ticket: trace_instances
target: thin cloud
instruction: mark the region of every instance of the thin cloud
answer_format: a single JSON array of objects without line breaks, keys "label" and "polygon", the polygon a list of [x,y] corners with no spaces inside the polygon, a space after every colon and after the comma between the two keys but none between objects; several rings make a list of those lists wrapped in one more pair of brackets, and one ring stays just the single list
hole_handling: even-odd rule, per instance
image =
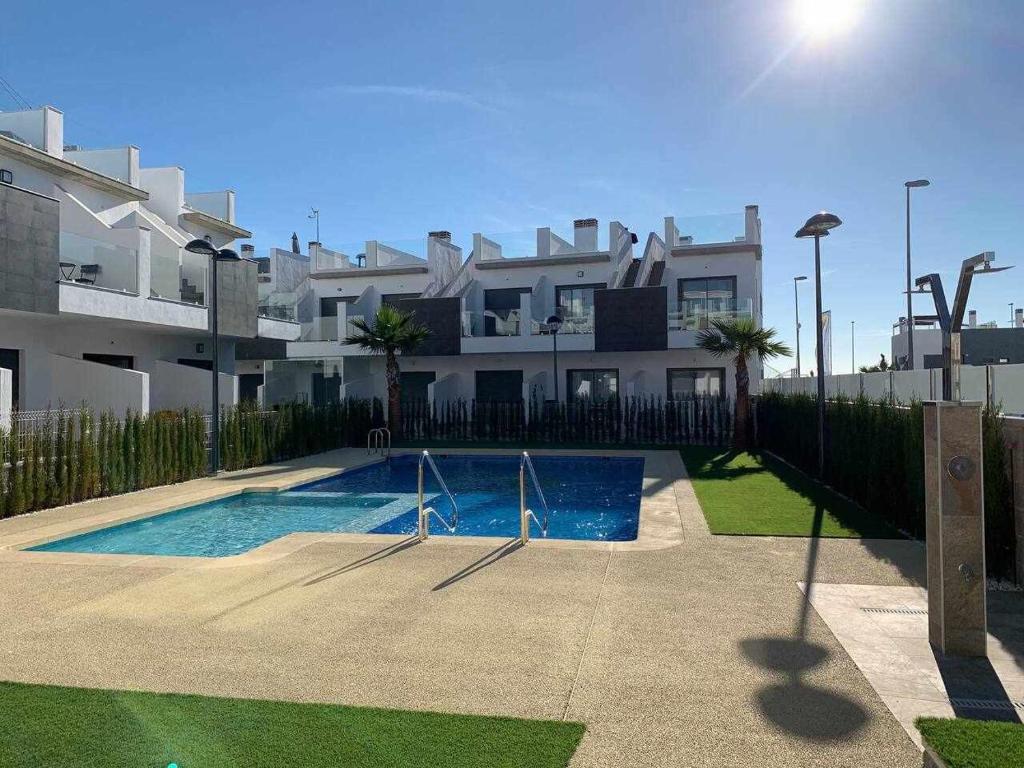
[{"label": "thin cloud", "polygon": [[326,88],[324,92],[330,95],[372,96],[384,96],[407,99],[434,104],[452,104],[487,113],[497,113],[504,111],[493,103],[479,98],[471,93],[458,91],[417,86],[403,86],[372,84],[364,85],[337,85]]}]

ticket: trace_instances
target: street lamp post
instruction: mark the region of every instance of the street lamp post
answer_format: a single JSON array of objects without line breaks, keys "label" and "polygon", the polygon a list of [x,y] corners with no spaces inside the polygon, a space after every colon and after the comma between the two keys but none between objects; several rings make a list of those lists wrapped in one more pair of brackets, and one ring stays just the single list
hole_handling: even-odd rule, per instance
[{"label": "street lamp post", "polygon": [[220,469],[219,450],[219,344],[217,298],[217,266],[219,261],[240,261],[237,252],[227,248],[217,250],[208,239],[194,239],[185,246],[186,251],[206,256],[211,262],[208,309],[211,335],[212,368],[211,423],[211,474],[215,475]]},{"label": "street lamp post", "polygon": [[914,370],[914,318],[912,306],[911,240],[911,219],[910,196],[911,189],[929,186],[930,182],[924,179],[905,182],[906,194],[906,283],[907,305],[908,339],[908,355],[907,370]]},{"label": "street lamp post", "polygon": [[824,437],[825,403],[824,364],[820,255],[820,238],[828,235],[830,230],[843,224],[839,216],[823,211],[812,216],[794,235],[798,238],[814,238],[815,248],[816,327],[817,404],[818,458],[818,473],[820,479],[824,477]]},{"label": "street lamp post", "polygon": [[553,360],[554,382],[554,399],[556,407],[559,401],[558,368],[557,363],[557,335],[562,324],[562,319],[556,315],[548,316],[546,323],[553,340]]},{"label": "street lamp post", "polygon": [[855,353],[855,320],[851,320],[851,374],[856,374]]},{"label": "street lamp post", "polygon": [[797,377],[799,378],[802,374],[800,352],[800,323],[799,319],[798,286],[799,282],[807,280],[807,275],[802,275],[793,277],[794,285],[794,302],[796,330],[796,363]]},{"label": "street lamp post", "polygon": [[320,240],[319,224],[320,222],[320,213],[319,209],[311,208],[311,212],[308,216],[308,219],[315,220],[316,226],[316,241],[319,248]]}]

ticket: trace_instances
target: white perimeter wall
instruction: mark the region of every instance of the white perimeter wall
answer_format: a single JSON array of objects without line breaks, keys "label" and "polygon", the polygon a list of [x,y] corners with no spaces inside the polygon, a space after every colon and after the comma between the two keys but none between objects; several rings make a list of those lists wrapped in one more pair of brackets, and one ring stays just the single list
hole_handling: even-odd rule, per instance
[{"label": "white perimeter wall", "polygon": [[0,368],[0,429],[9,429],[12,406],[12,373],[9,369]]},{"label": "white perimeter wall", "polygon": [[[150,397],[151,411],[176,410],[184,408],[197,409],[207,414],[210,410],[212,391],[212,371],[164,361],[157,361],[154,368]],[[219,401],[222,407],[230,407],[238,403],[238,377],[221,372],[219,384]]]},{"label": "white perimeter wall", "polygon": [[147,373],[56,355],[49,355],[53,386],[51,393],[51,402],[71,408],[75,408],[85,404],[96,413],[112,412],[120,419],[129,411],[142,414],[148,413],[150,400],[150,381]]}]

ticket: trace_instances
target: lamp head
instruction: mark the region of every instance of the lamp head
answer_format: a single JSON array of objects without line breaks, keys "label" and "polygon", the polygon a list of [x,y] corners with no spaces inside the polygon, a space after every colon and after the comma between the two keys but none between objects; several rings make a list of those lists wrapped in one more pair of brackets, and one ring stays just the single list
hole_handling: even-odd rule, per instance
[{"label": "lamp head", "polygon": [[796,276],[793,278],[795,282],[800,281],[804,281],[808,279],[806,275],[799,275],[801,276]]},{"label": "lamp head", "polygon": [[824,237],[829,235],[828,230],[820,231],[816,231],[805,225],[798,230],[795,234],[795,238],[801,238]]},{"label": "lamp head", "polygon": [[557,315],[552,315],[547,318],[546,323],[551,333],[557,334],[563,322],[561,318]]},{"label": "lamp head", "polygon": [[208,257],[213,257],[217,255],[218,251],[208,240],[202,239],[194,239],[185,245],[185,250],[189,252],[207,256]]},{"label": "lamp head", "polygon": [[811,233],[810,236],[821,235],[834,228],[839,226],[843,223],[840,218],[833,213],[822,211],[808,218],[803,228]]},{"label": "lamp head", "polygon": [[905,187],[910,188],[915,188],[926,187],[930,185],[930,181],[923,179],[918,180],[910,181],[905,182]]},{"label": "lamp head", "polygon": [[216,257],[217,261],[240,261],[241,259],[239,255],[234,250],[227,248],[223,248],[218,251]]}]

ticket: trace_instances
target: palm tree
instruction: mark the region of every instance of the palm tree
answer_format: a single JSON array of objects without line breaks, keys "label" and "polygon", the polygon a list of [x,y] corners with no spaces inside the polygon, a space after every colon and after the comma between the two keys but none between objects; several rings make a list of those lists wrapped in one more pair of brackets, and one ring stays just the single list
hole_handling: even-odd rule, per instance
[{"label": "palm tree", "polygon": [[400,431],[401,406],[400,399],[400,371],[396,353],[410,354],[431,334],[427,328],[415,322],[412,313],[402,311],[388,304],[382,304],[376,314],[372,326],[362,319],[351,319],[351,325],[359,332],[346,338],[345,343],[357,345],[372,354],[384,354],[386,359],[385,376],[388,393],[388,420],[390,429],[398,435]]},{"label": "palm tree", "polygon": [[700,331],[696,345],[717,357],[734,357],[736,386],[734,445],[737,450],[743,451],[749,449],[749,421],[750,415],[748,357],[754,355],[762,360],[780,356],[788,356],[792,353],[787,345],[774,339],[776,332],[773,328],[759,328],[752,318],[738,318],[734,320],[711,320],[711,327]]}]

